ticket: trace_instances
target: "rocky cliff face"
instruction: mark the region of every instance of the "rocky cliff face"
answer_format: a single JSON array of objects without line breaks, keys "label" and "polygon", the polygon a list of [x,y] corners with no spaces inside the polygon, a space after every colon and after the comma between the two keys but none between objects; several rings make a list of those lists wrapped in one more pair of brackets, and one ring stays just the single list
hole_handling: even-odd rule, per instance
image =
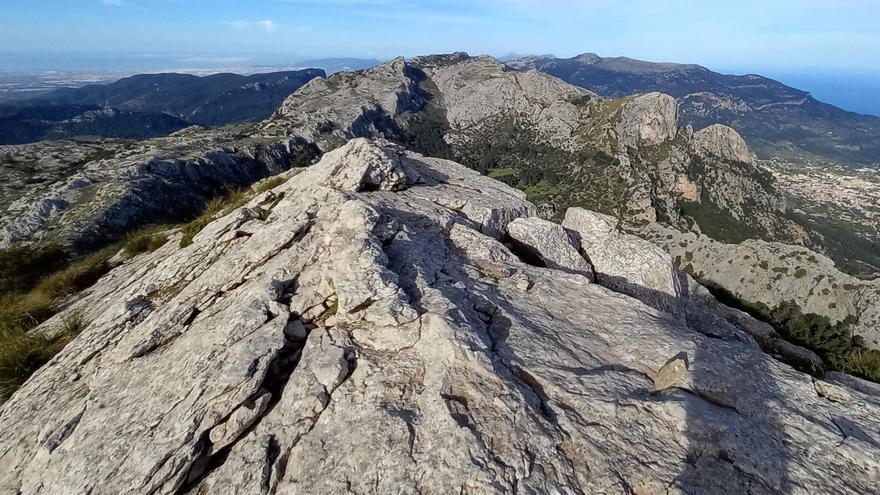
[{"label": "rocky cliff face", "polygon": [[[538,212],[519,192],[450,161],[420,156],[397,147],[355,140],[325,156],[320,163],[207,226],[186,249],[173,242],[119,266],[37,331],[52,332],[66,315],[80,312],[88,328],[0,408],[0,488],[9,493],[418,493],[868,493],[880,482],[880,392],[845,374],[816,380],[769,357],[745,332],[693,306],[685,319],[591,282],[591,274],[559,269],[577,261],[571,250],[590,257],[590,244],[564,231],[542,226],[549,243],[522,233]],[[504,246],[513,236],[556,265],[535,266],[529,253]],[[570,249],[550,252],[562,235]]]},{"label": "rocky cliff face", "polygon": [[677,103],[671,96],[656,92],[637,96],[627,101],[623,108],[618,125],[618,133],[621,144],[625,146],[636,147],[643,145],[660,145],[675,138],[678,130],[677,115]]},{"label": "rocky cliff face", "polygon": [[[614,217],[614,222],[630,230],[657,223],[734,245],[750,238],[809,245],[816,236],[788,219],[785,199],[771,176],[756,163],[742,138],[731,127],[712,126],[697,132],[677,125],[677,102],[668,95],[653,92],[609,101],[539,71],[514,71],[490,58],[457,54],[398,59],[368,70],[314,79],[287,99],[271,118],[253,128],[210,130],[189,129],[165,138],[138,143],[119,141],[99,143],[63,142],[1,148],[0,155],[6,184],[27,180],[34,183],[22,189],[0,183],[0,206],[6,210],[0,222],[0,247],[22,242],[60,241],[81,255],[144,224],[183,221],[195,216],[209,198],[297,165],[306,165],[318,154],[338,148],[355,137],[380,137],[428,155],[454,159],[480,172],[524,191],[543,218],[561,221],[569,207],[579,207]],[[515,242],[534,248],[534,231],[545,228],[531,223]],[[571,259],[571,249],[561,249],[541,262],[556,267],[560,259]],[[842,305],[841,316],[850,316],[853,305]],[[588,273],[586,264],[574,270]]]},{"label": "rocky cliff face", "polygon": [[136,227],[151,223],[177,222],[197,214],[208,200],[238,187],[246,186],[262,178],[282,172],[293,166],[309,164],[301,158],[310,156],[311,147],[301,139],[269,140],[227,131],[210,131],[193,128],[162,138],[142,142],[120,141],[83,142],[73,141],[46,142],[29,145],[0,147],[3,174],[9,179],[31,182],[25,188],[8,187],[0,189],[0,205],[6,208],[0,222],[0,248],[23,242],[54,241],[69,246],[76,252],[87,252],[118,238]]},{"label": "rocky cliff face", "polygon": [[705,159],[714,157],[726,161],[750,164],[754,162],[754,158],[745,141],[733,128],[719,124],[715,124],[699,131],[694,135],[693,146],[695,153],[700,157]]},{"label": "rocky cliff face", "polygon": [[[738,161],[747,153],[734,130],[713,128],[697,134],[676,125],[676,102],[667,95],[653,93],[609,101],[543,73],[513,71],[491,58],[456,54],[395,60],[368,70],[314,79],[285,100],[272,117],[255,128],[240,130],[187,130],[168,137],[140,143],[102,142],[103,149],[77,142],[5,147],[0,152],[5,157],[4,176],[43,174],[40,183],[23,190],[4,190],[0,203],[7,210],[0,227],[0,245],[53,238],[86,249],[148,222],[176,222],[197,211],[201,204],[220,191],[244,185],[297,164],[307,164],[313,155],[335,149],[354,137],[381,137],[432,156],[449,157],[525,191],[545,217],[560,219],[568,206],[580,206],[637,223],[659,221],[679,227],[737,222],[748,235],[797,242],[804,234],[783,217],[784,203],[769,178],[749,161]],[[44,162],[47,154],[63,156],[55,167]]]}]

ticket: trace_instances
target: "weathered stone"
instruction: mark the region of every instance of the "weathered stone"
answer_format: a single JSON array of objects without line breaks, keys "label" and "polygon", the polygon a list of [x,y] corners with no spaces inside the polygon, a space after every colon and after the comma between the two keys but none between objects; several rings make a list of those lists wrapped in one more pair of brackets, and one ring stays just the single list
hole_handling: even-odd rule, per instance
[{"label": "weathered stone", "polygon": [[565,228],[558,224],[532,217],[533,218],[517,218],[507,226],[508,233],[513,240],[521,249],[538,258],[546,267],[584,275],[593,280],[593,268],[579,251],[580,245]]},{"label": "weathered stone", "polygon": [[657,145],[674,138],[677,132],[677,104],[674,98],[666,94],[654,92],[626,99],[617,128],[621,143],[627,146],[636,147],[643,145]]},{"label": "weathered stone", "polygon": [[717,242],[704,235],[685,233],[655,224],[644,227],[642,234],[649,237],[677,260],[682,269],[692,274],[702,283],[723,289],[741,300],[762,305],[771,311],[785,304],[793,304],[804,314],[813,314],[828,318],[833,325],[845,321],[854,333],[862,337],[869,348],[880,349],[880,280],[862,280],[840,271],[830,258],[801,246],[751,239],[737,244]]},{"label": "weathered stone", "polygon": [[597,282],[614,290],[633,296],[649,305],[666,311],[679,312],[681,290],[679,278],[669,255],[649,242],[619,231],[616,220],[612,217],[579,208],[569,208],[566,213],[563,227],[579,233],[581,247],[592,263],[596,273]]},{"label": "weathered stone", "polygon": [[[504,231],[510,219],[494,224],[502,216],[533,216],[535,210],[516,191],[448,161],[423,158],[398,148],[354,141],[274,190],[284,194],[269,216],[240,222],[235,211],[212,222],[183,250],[174,242],[123,263],[42,327],[53,327],[74,311],[86,316],[87,329],[0,407],[0,491],[12,493],[411,493],[869,493],[880,483],[880,399],[835,379],[853,400],[836,403],[818,395],[812,378],[771,358],[747,340],[704,335],[684,321],[571,273],[523,264],[490,231]],[[124,301],[177,286],[178,292],[151,301],[153,308],[147,317],[132,322]],[[317,307],[305,341],[290,340],[285,329]],[[688,363],[686,374],[676,364],[666,387],[657,387],[656,374],[671,358]],[[453,198],[476,209],[447,207]],[[395,177],[420,178],[405,187]]]},{"label": "weathered stone", "polygon": [[716,124],[705,128],[695,133],[693,143],[693,148],[698,156],[707,157],[714,157],[733,162],[753,163],[754,159],[748,146],[742,137],[733,129],[724,125]]},{"label": "weathered stone", "polygon": [[121,140],[83,141],[54,141],[14,146],[0,146],[0,156],[6,156],[10,166],[2,165],[2,179],[11,183],[21,183],[14,171],[18,162],[35,160],[41,165],[27,177],[28,187],[0,187],[0,248],[23,242],[57,242],[77,253],[87,253],[108,243],[143,225],[179,222],[196,216],[208,201],[231,190],[247,186],[263,178],[284,172],[292,166],[296,155],[311,148],[304,140],[286,137],[275,140],[242,138],[238,133],[224,130],[188,129],[167,137],[138,142]]}]

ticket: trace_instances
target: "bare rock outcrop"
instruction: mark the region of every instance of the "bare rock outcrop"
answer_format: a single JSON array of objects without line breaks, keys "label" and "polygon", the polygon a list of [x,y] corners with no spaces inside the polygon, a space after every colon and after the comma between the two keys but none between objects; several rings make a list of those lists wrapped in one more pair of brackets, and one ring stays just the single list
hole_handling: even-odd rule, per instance
[{"label": "bare rock outcrop", "polygon": [[744,139],[733,129],[720,123],[705,128],[695,133],[693,143],[694,150],[697,155],[703,157],[716,157],[725,160],[750,164],[754,162],[754,157]]},{"label": "bare rock outcrop", "polygon": [[702,205],[709,211],[730,217],[768,238],[790,241],[795,238],[785,217],[785,202],[771,180],[756,167],[713,156],[697,165],[692,130],[677,128],[677,102],[670,95],[651,93],[610,100],[538,71],[517,71],[489,57],[456,53],[394,60],[372,69],[314,80],[289,97],[272,117],[260,125],[260,132],[280,139],[294,134],[327,152],[356,137],[384,138],[428,155],[450,157],[480,171],[499,174],[509,184],[533,188],[537,205],[545,218],[561,218],[567,205],[578,204],[599,212],[623,212],[633,222],[658,221],[677,226],[687,225],[679,204],[682,199]]},{"label": "bare rock outcrop", "polygon": [[653,92],[626,99],[621,114],[621,118],[618,124],[618,132],[621,141],[625,146],[637,147],[643,145],[656,145],[675,138],[677,131],[677,104],[674,98],[666,94]]},{"label": "bare rock outcrop", "polygon": [[339,146],[349,139],[359,137],[371,137],[400,138],[401,129],[395,119],[405,112],[419,112],[429,99],[429,95],[419,86],[420,75],[416,69],[400,57],[373,68],[356,72],[339,72],[325,79],[321,78],[314,79],[288,97],[271,117],[261,124],[261,131],[269,135],[282,136],[296,135],[318,145],[324,152]]},{"label": "bare rock outcrop", "polygon": [[495,493],[867,493],[880,483],[880,399],[867,388],[853,388],[842,380],[826,386],[770,357],[744,338],[711,336],[690,327],[687,322],[570,273],[524,264],[499,241],[511,220],[536,214],[521,193],[449,161],[422,157],[395,147],[354,140],[295,177],[207,226],[186,249],[170,242],[113,270],[42,328],[58,325],[65,316],[79,311],[88,323],[85,331],[0,407],[0,492],[31,494],[436,492]]},{"label": "bare rock outcrop", "polygon": [[[195,216],[210,199],[296,166],[307,165],[312,146],[299,138],[271,140],[243,136],[231,131],[188,128],[167,137],[138,142],[117,140],[85,141],[55,141],[0,147],[0,164],[4,178],[19,187],[0,187],[0,248],[24,242],[60,242],[76,252],[89,252],[145,224],[173,223]],[[25,163],[39,162],[39,167],[23,168]],[[26,180],[28,187],[20,187]]]}]

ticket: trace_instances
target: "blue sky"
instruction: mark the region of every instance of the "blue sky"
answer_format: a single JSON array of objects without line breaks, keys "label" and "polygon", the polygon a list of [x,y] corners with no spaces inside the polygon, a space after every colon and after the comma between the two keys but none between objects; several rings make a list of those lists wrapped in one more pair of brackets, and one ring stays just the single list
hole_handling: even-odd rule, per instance
[{"label": "blue sky", "polygon": [[877,0],[635,0],[248,0],[4,0],[0,21],[0,52],[15,53],[19,59],[32,52],[59,52],[72,55],[90,52],[115,52],[141,57],[173,55],[194,60],[289,62],[313,57],[344,56],[385,58],[461,50],[474,54],[551,53],[564,57],[591,50],[604,56],[623,55],[650,60],[700,63],[716,69],[810,68],[876,70],[880,67],[880,19]]}]

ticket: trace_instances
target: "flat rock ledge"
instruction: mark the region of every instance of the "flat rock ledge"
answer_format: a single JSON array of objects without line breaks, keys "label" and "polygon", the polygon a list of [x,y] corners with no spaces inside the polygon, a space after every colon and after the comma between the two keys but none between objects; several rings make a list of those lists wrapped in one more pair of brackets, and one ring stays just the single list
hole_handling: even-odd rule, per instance
[{"label": "flat rock ledge", "polygon": [[88,328],[0,408],[0,492],[21,494],[512,493],[533,494],[812,493],[872,493],[880,483],[880,398],[876,389],[840,375],[820,382],[768,356],[743,334],[717,335],[573,273],[523,262],[504,245],[511,221],[537,215],[521,193],[449,161],[422,157],[388,145],[356,140],[325,156],[321,162],[207,226],[182,250],[174,239],[156,252],[139,256],[112,271],[45,326],[57,326],[69,313],[82,313]]}]

